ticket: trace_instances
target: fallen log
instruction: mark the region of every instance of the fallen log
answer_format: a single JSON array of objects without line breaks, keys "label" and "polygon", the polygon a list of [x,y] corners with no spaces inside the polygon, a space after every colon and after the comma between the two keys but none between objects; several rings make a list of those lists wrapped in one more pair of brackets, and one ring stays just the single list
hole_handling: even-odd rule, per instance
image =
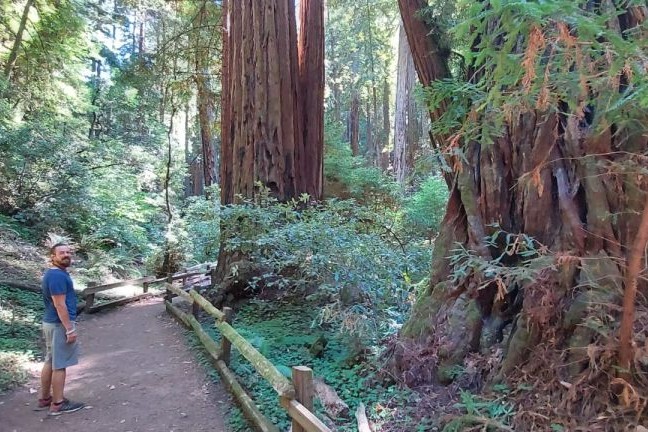
[{"label": "fallen log", "polygon": [[288,412],[291,418],[296,419],[306,432],[332,432],[330,428],[299,402],[293,399],[284,397],[280,397],[280,403]]},{"label": "fallen log", "polygon": [[372,432],[366,415],[364,403],[360,403],[355,413],[358,425],[358,432]]},{"label": "fallen log", "polygon": [[41,293],[42,292],[40,286],[31,285],[7,280],[0,280],[0,285],[4,285],[9,287],[18,289],[25,290],[37,293]]},{"label": "fallen log", "polygon": [[348,417],[349,413],[349,406],[342,400],[334,389],[326,384],[321,378],[315,378],[314,381],[315,393],[328,415],[333,418]]}]

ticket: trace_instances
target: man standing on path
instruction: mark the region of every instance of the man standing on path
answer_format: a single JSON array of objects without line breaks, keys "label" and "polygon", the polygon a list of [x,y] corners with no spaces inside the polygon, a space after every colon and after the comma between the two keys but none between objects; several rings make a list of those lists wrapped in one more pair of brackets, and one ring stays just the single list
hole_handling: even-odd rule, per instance
[{"label": "man standing on path", "polygon": [[41,287],[44,301],[43,333],[46,345],[46,352],[44,364],[41,375],[41,391],[37,409],[42,410],[49,408],[48,415],[55,416],[65,413],[76,411],[84,407],[84,403],[72,402],[64,397],[64,391],[66,376],[66,368],[78,364],[78,356],[77,331],[75,322],[77,306],[77,299],[73,287],[73,282],[66,269],[71,265],[71,247],[65,244],[59,243],[50,248],[50,257],[52,266],[44,274]]}]

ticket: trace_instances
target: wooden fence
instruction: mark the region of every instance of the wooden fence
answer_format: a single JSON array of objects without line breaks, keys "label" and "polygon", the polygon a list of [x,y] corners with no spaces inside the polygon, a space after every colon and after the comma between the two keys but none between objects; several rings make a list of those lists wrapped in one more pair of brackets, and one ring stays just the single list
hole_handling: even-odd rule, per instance
[{"label": "wooden fence", "polygon": [[[231,348],[233,346],[246,358],[255,369],[277,392],[280,406],[284,408],[292,419],[292,432],[328,432],[332,431],[312,413],[314,390],[312,369],[304,366],[292,367],[292,382],[287,378],[266,358],[260,353],[231,326],[232,320],[232,312],[230,308],[218,309],[196,291],[192,289],[187,292],[167,282],[166,287],[167,293],[165,304],[168,311],[187,327],[194,331],[210,356],[212,362],[226,384],[236,398],[247,417],[258,430],[264,432],[279,432],[278,428],[261,413],[252,400],[238,382],[235,375],[229,368]],[[215,325],[222,335],[220,346],[205,332],[196,317],[201,309],[215,319]],[[172,298],[178,296],[191,303],[192,314],[185,313],[172,303]]]},{"label": "wooden fence", "polygon": [[[183,286],[188,278],[201,275],[211,275],[211,264],[202,264],[195,267],[178,272],[163,278],[156,278],[151,276],[99,285],[95,282],[89,282],[87,288],[82,291],[81,296],[85,303],[85,312],[92,313],[104,308],[121,305],[147,297],[151,295],[148,291],[150,286],[163,283],[169,283],[178,280],[182,280]],[[126,286],[142,286],[142,293],[128,297],[101,303],[95,305],[95,296],[97,293]]]}]

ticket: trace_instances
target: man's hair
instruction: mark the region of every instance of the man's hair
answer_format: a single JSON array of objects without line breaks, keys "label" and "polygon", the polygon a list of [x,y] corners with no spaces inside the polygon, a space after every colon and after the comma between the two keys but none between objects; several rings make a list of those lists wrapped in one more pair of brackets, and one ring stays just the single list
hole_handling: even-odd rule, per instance
[{"label": "man's hair", "polygon": [[56,254],[56,250],[59,247],[65,246],[69,246],[68,244],[63,242],[59,242],[50,247],[49,251],[51,256]]}]

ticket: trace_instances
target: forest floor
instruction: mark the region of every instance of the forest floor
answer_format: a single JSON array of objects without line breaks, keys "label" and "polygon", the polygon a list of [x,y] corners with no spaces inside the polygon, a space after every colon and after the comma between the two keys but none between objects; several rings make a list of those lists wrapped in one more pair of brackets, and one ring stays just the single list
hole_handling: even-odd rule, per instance
[{"label": "forest floor", "polygon": [[[3,432],[34,432],[44,430],[51,432],[75,430],[110,432],[170,431],[175,432],[226,431],[225,417],[230,405],[229,396],[221,386],[208,379],[205,370],[198,362],[180,326],[167,315],[161,299],[154,298],[129,305],[119,309],[93,315],[82,315],[79,323],[82,354],[79,365],[69,369],[66,397],[87,403],[87,409],[53,418],[48,417],[44,411],[38,412],[32,411],[38,395],[35,391],[40,386],[35,375],[27,385],[0,397],[0,416]],[[32,372],[37,376],[39,364],[33,363]]]}]

